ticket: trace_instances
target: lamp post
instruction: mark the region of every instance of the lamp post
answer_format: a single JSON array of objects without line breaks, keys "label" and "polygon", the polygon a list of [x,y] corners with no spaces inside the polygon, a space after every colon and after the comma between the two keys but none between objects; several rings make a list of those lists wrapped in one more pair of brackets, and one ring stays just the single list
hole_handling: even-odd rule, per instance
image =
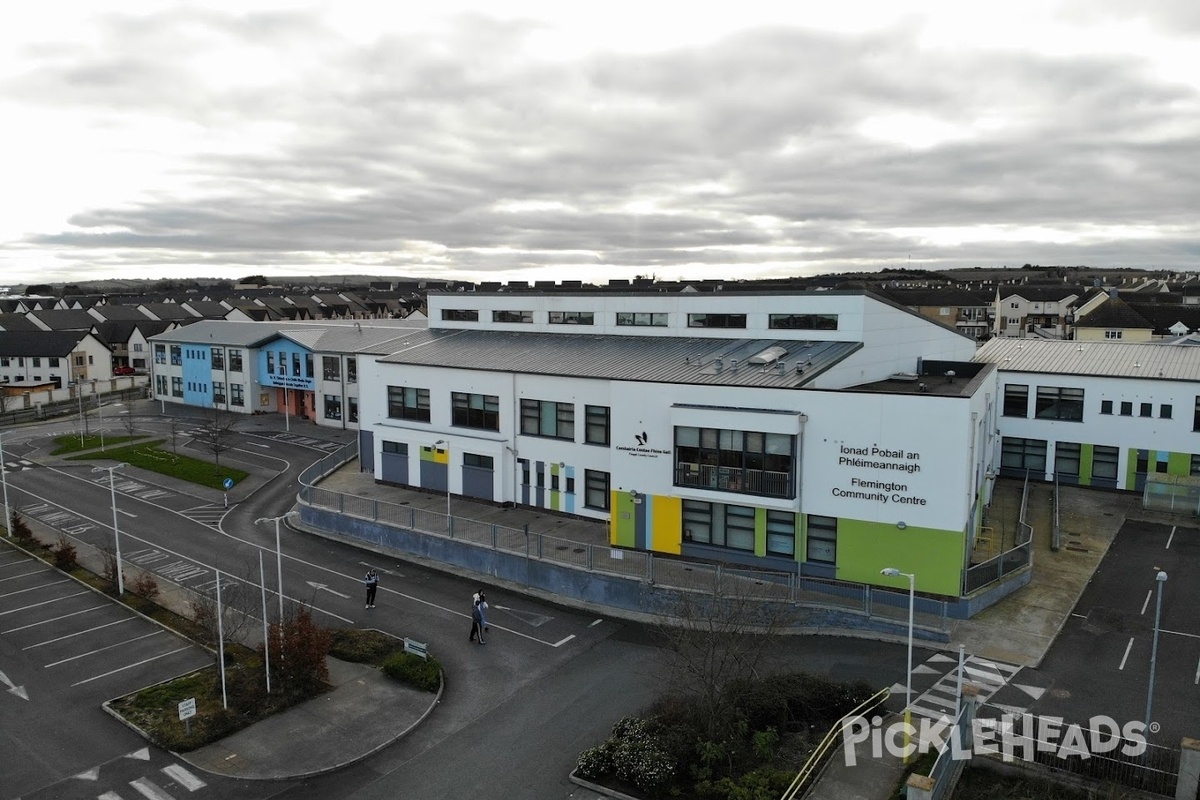
[{"label": "lamp post", "polygon": [[10,538],[12,535],[12,519],[8,497],[6,471],[3,447],[3,437],[8,431],[0,432],[0,482],[3,486],[4,518],[4,522],[7,534]]},{"label": "lamp post", "polygon": [[904,722],[905,728],[904,763],[908,763],[910,756],[909,749],[911,725],[911,704],[913,657],[913,627],[915,592],[915,575],[911,573],[906,573],[894,568],[885,568],[881,570],[881,575],[891,577],[906,577],[909,582],[909,602],[908,625],[906,693]]},{"label": "lamp post", "polygon": [[[449,457],[447,453],[447,475],[446,498],[446,505],[447,527],[448,533],[452,535],[451,510],[450,470],[449,467]],[[440,445],[445,445],[448,452],[448,441],[443,439],[439,439],[434,444],[435,449]]]},{"label": "lamp post", "polygon": [[124,594],[123,580],[123,572],[121,559],[118,521],[115,488],[115,471],[129,464],[122,462],[112,466],[98,466],[93,468],[92,472],[108,471],[110,481],[110,488],[113,522],[116,569],[118,588],[118,598]]},{"label": "lamp post", "polygon": [[1159,570],[1156,576],[1157,589],[1156,608],[1149,680],[1145,716],[1146,729],[1149,730],[1151,722],[1151,716],[1155,677],[1157,648],[1159,635],[1163,587],[1168,577],[1167,572]]},{"label": "lamp post", "polygon": [[284,618],[284,599],[282,577],[280,522],[296,514],[290,511],[285,514],[273,517],[265,517],[256,519],[255,524],[274,521],[275,531],[277,563],[279,619],[281,628],[281,648],[282,646],[282,629]]}]

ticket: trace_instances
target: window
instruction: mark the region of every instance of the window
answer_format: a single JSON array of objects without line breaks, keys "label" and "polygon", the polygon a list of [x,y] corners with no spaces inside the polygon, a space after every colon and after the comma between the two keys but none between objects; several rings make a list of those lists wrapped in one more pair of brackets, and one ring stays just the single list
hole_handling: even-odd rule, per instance
[{"label": "window", "polygon": [[605,406],[585,405],[585,443],[589,444],[610,445],[610,408]]},{"label": "window", "polygon": [[677,427],[675,431],[676,461],[675,485],[774,497],[794,497],[794,478],[793,437],[786,434],[688,427]]},{"label": "window", "polygon": [[838,330],[838,315],[834,314],[769,314],[769,329],[826,330]]},{"label": "window", "polygon": [[229,354],[230,364],[229,369],[233,372],[239,372],[243,371],[242,351],[239,349],[230,349]]},{"label": "window", "polygon": [[1192,454],[1190,460],[1190,468],[1189,475],[1193,477],[1200,477],[1200,455]]},{"label": "window", "polygon": [[[51,368],[58,368],[60,365],[60,359],[57,357],[50,357],[48,360],[48,366]],[[144,365],[144,358],[141,363]]]},{"label": "window", "polygon": [[[292,353],[292,377],[302,377],[300,354],[298,353]],[[281,368],[283,365],[282,353],[281,355]]]},{"label": "window", "polygon": [[460,309],[442,309],[442,321],[455,321],[478,322],[479,314],[478,310]]},{"label": "window", "polygon": [[182,363],[181,347],[178,345],[170,345],[170,363],[173,365],[181,365]]},{"label": "window", "polygon": [[32,357],[32,366],[40,368],[41,366],[41,357]]},{"label": "window", "polygon": [[616,325],[621,326],[652,327],[667,327],[668,323],[668,314],[664,312],[660,313],[638,312],[617,312],[616,317]]},{"label": "window", "polygon": [[1092,480],[1110,481],[1115,485],[1118,473],[1119,457],[1119,448],[1099,445],[1093,447],[1092,470]]},{"label": "window", "polygon": [[806,557],[807,561],[832,564],[836,563],[837,541],[837,518],[814,515],[809,515],[807,525],[807,548]]},{"label": "window", "polygon": [[342,419],[342,405],[340,396],[326,394],[324,397],[324,415],[325,419],[338,420]]},{"label": "window", "polygon": [[355,397],[351,397],[347,399],[347,421],[351,423],[358,423],[358,399]]},{"label": "window", "polygon": [[1142,402],[1139,409],[1140,415],[1142,417],[1152,417],[1152,403]]},{"label": "window", "polygon": [[1079,475],[1081,446],[1079,443],[1069,442],[1056,442],[1055,449],[1055,462],[1054,471],[1058,476],[1071,479],[1077,479]]},{"label": "window", "polygon": [[712,503],[684,499],[682,505],[683,539],[685,543],[692,542],[706,544],[711,544],[713,539]]},{"label": "window", "polygon": [[225,383],[214,381],[213,384],[213,404],[222,404],[226,403]]},{"label": "window", "polygon": [[133,352],[143,352],[143,343],[133,343]]},{"label": "window", "polygon": [[498,396],[453,392],[452,397],[452,425],[486,430],[499,431],[499,421]]},{"label": "window", "polygon": [[1193,431],[1200,431],[1200,396],[1196,396],[1195,401],[1193,423]]},{"label": "window", "polygon": [[1084,389],[1053,387],[1038,387],[1037,391],[1035,416],[1039,419],[1051,419],[1071,421],[1082,421],[1083,413]]},{"label": "window", "polygon": [[212,368],[223,370],[225,367],[224,350],[220,348],[213,348],[211,352],[211,358]]},{"label": "window", "polygon": [[310,353],[305,353],[305,366],[303,376],[307,378],[312,378],[315,376],[314,361],[314,356]]},{"label": "window", "polygon": [[408,387],[388,386],[387,391],[388,417],[396,419],[403,419],[430,422],[430,393],[428,389]]},{"label": "window", "polygon": [[156,375],[156,394],[161,395],[167,395],[167,376],[163,375]]},{"label": "window", "polygon": [[244,406],[243,385],[239,383],[234,383],[230,385],[231,395],[231,405],[240,407]]},{"label": "window", "polygon": [[766,515],[766,552],[770,555],[793,557],[795,553],[796,514],[790,512],[767,510]]},{"label": "window", "polygon": [[354,355],[347,358],[346,367],[346,382],[349,384],[353,384],[357,382],[357,363]]},{"label": "window", "polygon": [[175,397],[183,397],[183,381],[182,377],[171,377],[171,394]]},{"label": "window", "polygon": [[[86,365],[86,360],[84,355],[76,355],[73,357],[75,366],[79,366],[81,367]],[[18,366],[23,367],[24,365],[24,359],[19,357],[18,362]]]},{"label": "window", "polygon": [[[610,510],[610,473],[592,470],[584,470],[585,485],[584,494],[584,507],[601,510]],[[527,472],[523,483],[528,484]],[[528,466],[526,461],[526,471]]]},{"label": "window", "polygon": [[1173,407],[1171,404],[1161,404],[1160,407],[1160,418],[1165,419],[1172,419]]},{"label": "window", "polygon": [[570,311],[551,311],[549,314],[549,323],[555,324],[594,325],[594,312]]},{"label": "window", "polygon": [[10,361],[9,357],[0,357],[0,366],[5,367],[10,367]]},{"label": "window", "polygon": [[382,441],[382,452],[384,453],[408,456],[408,447],[407,443],[387,441]]},{"label": "window", "polygon": [[574,406],[570,403],[521,399],[521,434],[574,440]]},{"label": "window", "polygon": [[1100,413],[1103,415],[1111,415],[1113,412],[1113,401],[1109,400],[1103,400],[1101,403],[1101,408]]},{"label": "window", "polygon": [[739,550],[754,552],[755,510],[751,507],[704,502],[684,499],[682,506],[683,537],[685,542],[699,543]]},{"label": "window", "polygon": [[1002,437],[1001,468],[1011,474],[1022,476],[1028,471],[1037,474],[1044,474],[1046,470],[1047,454],[1047,442],[1043,440],[1026,439],[1014,437]]},{"label": "window", "polygon": [[746,325],[746,314],[688,314],[688,328],[695,328],[745,329]]},{"label": "window", "polygon": [[1123,330],[1106,330],[1104,334],[1106,340],[1118,340],[1122,339],[1123,334]]},{"label": "window", "polygon": [[1016,417],[1028,417],[1028,385],[1006,384],[1004,388],[1003,416]]},{"label": "window", "polygon": [[275,358],[273,352],[268,351],[266,354],[266,370],[268,374],[275,374]]},{"label": "window", "polygon": [[725,546],[735,549],[753,552],[755,537],[755,511],[753,507],[725,505]]},{"label": "window", "polygon": [[532,311],[507,310],[494,310],[492,313],[492,321],[496,323],[533,323],[533,315]]},{"label": "window", "polygon": [[474,467],[484,469],[491,471],[494,467],[494,459],[490,456],[468,453],[463,453],[463,465],[467,467]]},{"label": "window", "polygon": [[1122,401],[1120,405],[1120,414],[1123,416],[1132,416],[1132,402],[1128,401]]},{"label": "window", "polygon": [[340,381],[341,376],[340,365],[340,358],[336,356],[324,356],[322,360],[323,362],[323,379],[327,381]]}]

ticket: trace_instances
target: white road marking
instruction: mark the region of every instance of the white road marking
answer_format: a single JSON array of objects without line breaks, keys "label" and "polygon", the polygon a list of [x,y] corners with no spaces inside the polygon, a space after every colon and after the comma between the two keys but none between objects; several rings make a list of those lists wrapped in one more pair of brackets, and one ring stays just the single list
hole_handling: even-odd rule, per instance
[{"label": "white road marking", "polygon": [[0,631],[0,635],[19,631],[67,618],[91,612],[92,611],[112,607],[108,605],[98,605],[80,611],[74,612],[49,619],[11,629]]},{"label": "white road marking", "polygon": [[265,449],[270,449],[270,446],[265,444],[253,442],[246,442],[247,445],[252,446],[259,447]]},{"label": "white road marking", "polygon": [[45,568],[43,569],[36,569],[33,571],[0,579],[0,582],[3,582],[33,575],[51,572],[50,568]]},{"label": "white road marking", "polygon": [[[22,650],[29,650],[77,636],[83,635],[98,630],[131,621],[136,618],[131,616],[112,622],[92,628],[58,637],[22,648]],[[96,608],[105,608],[109,606],[97,606]],[[85,612],[75,612],[79,614]],[[33,626],[23,626],[27,628]]]},{"label": "white road marking", "polygon": [[1173,526],[1165,547],[1165,549],[1169,549],[1170,546],[1176,531],[1176,526]]},{"label": "white road marking", "polygon": [[99,774],[99,767],[94,767],[90,769],[73,776],[72,777],[82,780],[97,781]]},{"label": "white road marking", "polygon": [[0,616],[6,615],[35,608],[78,596],[91,593],[89,589],[84,591],[78,592],[62,597],[6,611],[0,612]]},{"label": "white road marking", "polygon": [[173,764],[161,770],[189,791],[193,792],[207,785],[206,783],[178,764]]},{"label": "white road marking", "polygon": [[117,647],[119,647],[143,639],[162,634],[164,631],[159,630],[146,634],[100,648],[51,663],[44,665],[43,669],[56,666],[76,660]]},{"label": "white road marking", "polygon": [[1174,631],[1163,629],[1160,628],[1160,632],[1166,634],[1170,634],[1182,636],[1192,638],[1200,638],[1200,634],[1196,634],[1184,632]]},{"label": "white road marking", "polygon": [[119,508],[118,507],[118,512],[132,518],[137,518],[137,515]]},{"label": "white road marking", "polygon": [[72,687],[78,686],[98,680],[109,676],[174,654],[189,649],[192,645],[188,645],[129,665],[74,683]]},{"label": "white road marking", "polygon": [[47,587],[69,582],[70,579],[62,579],[64,580],[55,581],[48,583],[40,584],[34,587],[13,591],[6,594],[0,594],[0,599],[15,595],[38,590]]},{"label": "white road marking", "polygon": [[599,624],[601,624],[603,620],[601,619],[596,619],[587,627],[591,628],[594,627]]},{"label": "white road marking", "polygon": [[132,787],[149,800],[174,800],[174,798],[152,782],[145,778],[140,778],[129,783]]},{"label": "white road marking", "polygon": [[1194,681],[1194,685],[1200,685],[1200,661],[1198,661],[1197,671],[1196,672]]},{"label": "white road marking", "polygon": [[552,645],[552,646],[556,648],[562,646],[576,637],[572,634],[559,641]]},{"label": "white road marking", "polygon": [[137,760],[150,761],[150,753],[148,748],[142,748],[127,754],[123,757]]},{"label": "white road marking", "polygon": [[123,800],[120,795],[115,792],[108,791],[98,796],[97,800]]},{"label": "white road marking", "polygon": [[1134,639],[1135,638],[1131,637],[1128,643],[1123,657],[1121,661],[1119,666],[1119,670],[1123,670],[1131,650]]},{"label": "white road marking", "polygon": [[1141,614],[1144,615],[1147,609],[1148,605],[1153,593],[1152,589],[1148,591],[1141,610]]}]

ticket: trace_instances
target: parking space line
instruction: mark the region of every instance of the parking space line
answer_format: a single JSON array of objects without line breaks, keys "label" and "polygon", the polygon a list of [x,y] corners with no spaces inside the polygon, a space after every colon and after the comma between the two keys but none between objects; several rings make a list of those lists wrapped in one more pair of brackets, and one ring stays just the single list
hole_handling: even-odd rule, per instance
[{"label": "parking space line", "polygon": [[140,666],[176,653],[190,649],[192,645],[189,645],[131,664],[75,683],[70,686],[75,687],[98,680],[123,671]]},{"label": "parking space line", "polygon": [[21,626],[16,628],[0,631],[0,634],[7,634],[46,624],[86,613],[92,611],[110,607],[109,605],[99,605],[53,618]]},{"label": "parking space line", "polygon": [[1183,636],[1191,638],[1200,638],[1200,634],[1196,634],[1184,632],[1173,631],[1160,628],[1160,632],[1166,634],[1170,634]]},{"label": "parking space line", "polygon": [[79,659],[117,647],[132,643],[143,639],[162,634],[165,631],[157,630],[149,633],[87,652],[64,659],[59,661],[44,665],[43,668],[48,668]]},{"label": "parking space line", "polygon": [[52,583],[40,584],[39,586],[13,591],[6,594],[0,594],[0,599],[15,595],[32,591],[69,582],[71,579],[63,579],[63,580],[51,582]]},{"label": "parking space line", "polygon": [[0,563],[0,568],[3,568],[9,566],[28,563],[28,558],[19,557],[10,562]]},{"label": "parking space line", "polygon": [[1176,531],[1176,526],[1172,526],[1172,529],[1166,544],[1165,549],[1169,549],[1170,546]]},{"label": "parking space line", "polygon": [[1148,605],[1153,593],[1152,589],[1147,591],[1147,595],[1144,602],[1141,610],[1141,614],[1144,615],[1147,609]]},{"label": "parking space line", "polygon": [[24,573],[4,578],[0,578],[0,582],[11,580],[24,577],[31,575],[35,575],[54,571],[48,568],[34,570],[33,572]]},{"label": "parking space line", "polygon": [[1200,685],[1200,661],[1198,661],[1197,671],[1196,672],[1194,681],[1194,685]]},{"label": "parking space line", "polygon": [[1119,670],[1123,670],[1125,666],[1131,650],[1134,641],[1134,637],[1131,637],[1128,643],[1123,657],[1121,661],[1119,666]]},{"label": "parking space line", "polygon": [[35,608],[57,602],[74,597],[91,593],[89,589],[72,594],[35,604],[6,611],[0,612],[0,616],[4,616],[10,614]]},{"label": "parking space line", "polygon": [[[122,619],[92,628],[58,637],[22,648],[24,650],[32,649],[98,630],[131,621],[136,617],[126,617]],[[98,606],[94,608],[105,608],[109,606]],[[74,612],[78,615],[86,612]],[[32,625],[23,627],[34,627]],[[74,616],[74,614],[64,616]],[[66,618],[61,616],[59,619]],[[21,630],[22,628],[12,630]]]}]

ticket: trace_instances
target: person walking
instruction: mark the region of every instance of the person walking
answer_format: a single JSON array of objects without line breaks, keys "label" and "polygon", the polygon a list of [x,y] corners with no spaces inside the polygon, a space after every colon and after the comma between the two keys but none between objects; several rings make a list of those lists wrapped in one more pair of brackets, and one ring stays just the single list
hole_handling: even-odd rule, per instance
[{"label": "person walking", "polygon": [[487,621],[488,604],[484,592],[481,590],[475,594],[475,601],[480,611],[481,623],[481,631],[490,633],[490,627]]},{"label": "person walking", "polygon": [[373,569],[369,569],[365,576],[366,594],[366,608],[374,608],[377,589],[379,581],[378,573]]},{"label": "person walking", "polygon": [[480,608],[480,601],[476,601],[473,606],[471,615],[472,619],[472,626],[469,641],[475,641],[477,638],[480,645],[485,644],[484,635],[483,613]]}]

